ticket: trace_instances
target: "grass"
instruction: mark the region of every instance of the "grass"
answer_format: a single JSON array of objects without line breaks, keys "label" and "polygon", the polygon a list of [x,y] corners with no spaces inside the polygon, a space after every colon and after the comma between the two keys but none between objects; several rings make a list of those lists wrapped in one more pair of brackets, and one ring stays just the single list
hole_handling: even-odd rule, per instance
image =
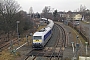
[{"label": "grass", "polygon": [[[6,49],[1,52],[0,53],[0,60],[15,60],[16,58],[21,56],[19,52],[14,53],[16,54],[10,52],[12,51],[10,49]],[[18,43],[13,45],[13,48],[17,48],[18,47],[26,42],[27,42],[26,37],[26,36],[20,39],[20,41],[19,46]],[[31,38],[33,37],[29,36],[28,35],[28,40],[31,46],[32,42],[32,39]],[[38,31],[46,26],[41,26],[36,30]]]},{"label": "grass", "polygon": [[[74,35],[74,37],[76,37],[76,35],[79,35],[78,41],[79,40],[79,45],[81,43],[82,45],[81,45],[82,47],[80,49],[78,53],[82,56],[86,56],[86,54],[85,54],[85,49],[84,49],[85,48],[85,41],[82,36],[77,31],[70,27],[70,28],[73,29],[73,31],[75,31],[72,33]],[[88,56],[90,56],[89,52],[90,53],[90,51],[88,51]],[[75,39],[75,38],[72,38]],[[76,32],[74,33],[74,32]],[[76,33],[76,35],[75,34]],[[82,41],[80,42],[80,41]]]},{"label": "grass", "polygon": [[90,22],[85,21],[81,21],[86,24],[90,24]]},{"label": "grass", "polygon": [[[76,36],[79,35],[79,38],[77,39],[81,40],[82,44],[85,45],[85,41],[81,35],[75,30],[72,28],[74,32],[73,33],[75,32],[76,34],[77,35],[73,34],[76,40]],[[80,41],[79,42],[80,44]]]},{"label": "grass", "polygon": [[15,60],[13,59],[17,56],[14,56],[14,55],[10,53],[10,50],[9,52],[6,48],[6,50],[2,51],[0,56],[0,60]]},{"label": "grass", "polygon": [[38,31],[46,26],[41,26],[36,30]]}]

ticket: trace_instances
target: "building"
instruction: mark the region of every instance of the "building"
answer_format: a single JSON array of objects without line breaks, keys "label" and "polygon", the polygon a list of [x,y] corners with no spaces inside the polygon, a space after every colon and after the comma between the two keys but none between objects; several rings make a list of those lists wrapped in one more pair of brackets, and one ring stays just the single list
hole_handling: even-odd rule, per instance
[{"label": "building", "polygon": [[73,20],[82,20],[82,15],[80,14],[76,14],[73,18]]},{"label": "building", "polygon": [[66,12],[58,12],[58,14],[60,18],[60,20],[82,20],[82,14],[81,16],[80,12],[73,12],[70,11]]},{"label": "building", "polygon": [[58,16],[59,16],[58,20],[61,21],[66,20],[67,15],[66,12],[61,12],[63,11],[59,12],[58,11]]}]

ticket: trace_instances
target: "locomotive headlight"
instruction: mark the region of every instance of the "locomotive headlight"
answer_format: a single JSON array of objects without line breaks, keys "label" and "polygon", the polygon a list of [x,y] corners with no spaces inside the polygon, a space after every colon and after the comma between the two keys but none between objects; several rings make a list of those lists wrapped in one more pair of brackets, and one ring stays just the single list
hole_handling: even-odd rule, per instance
[{"label": "locomotive headlight", "polygon": [[36,39],[38,40],[33,40],[33,42],[40,43],[43,41],[41,40]]}]

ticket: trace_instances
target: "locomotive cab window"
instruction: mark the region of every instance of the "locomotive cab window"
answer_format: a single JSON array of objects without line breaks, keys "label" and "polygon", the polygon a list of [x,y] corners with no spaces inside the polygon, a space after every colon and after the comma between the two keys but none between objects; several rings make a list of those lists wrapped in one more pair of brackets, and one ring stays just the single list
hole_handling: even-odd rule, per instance
[{"label": "locomotive cab window", "polygon": [[37,39],[42,39],[42,37],[40,36],[35,36],[32,38]]}]

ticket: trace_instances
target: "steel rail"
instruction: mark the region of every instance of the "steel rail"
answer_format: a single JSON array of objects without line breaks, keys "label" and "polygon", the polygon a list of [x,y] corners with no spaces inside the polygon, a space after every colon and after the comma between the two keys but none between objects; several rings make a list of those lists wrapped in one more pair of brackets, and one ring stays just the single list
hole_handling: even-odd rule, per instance
[{"label": "steel rail", "polygon": [[[64,27],[62,27],[58,24],[55,23],[55,24],[59,31],[57,32],[59,32],[57,37],[58,37],[56,40],[54,47],[52,48],[50,52],[52,52],[50,56],[49,55],[50,60],[52,60],[52,57],[57,57],[53,54],[56,53],[55,51],[57,47],[59,47],[59,51],[57,56],[58,60],[61,58],[62,60],[63,52],[62,47],[64,47],[65,43],[66,35],[65,34],[65,30],[62,28]],[[51,49],[50,48],[49,46],[46,52],[46,50],[38,51],[34,57],[31,59],[34,60],[37,58],[38,55],[39,57],[40,53],[44,53],[43,52],[45,53],[41,56],[46,57],[48,57],[44,55],[49,53],[47,52]],[[31,56],[30,55],[26,57],[27,58],[23,60],[29,60],[27,59]],[[28,53],[30,53],[34,51],[36,50],[34,50],[32,51]],[[60,34],[61,34],[61,35],[60,36]]]}]

